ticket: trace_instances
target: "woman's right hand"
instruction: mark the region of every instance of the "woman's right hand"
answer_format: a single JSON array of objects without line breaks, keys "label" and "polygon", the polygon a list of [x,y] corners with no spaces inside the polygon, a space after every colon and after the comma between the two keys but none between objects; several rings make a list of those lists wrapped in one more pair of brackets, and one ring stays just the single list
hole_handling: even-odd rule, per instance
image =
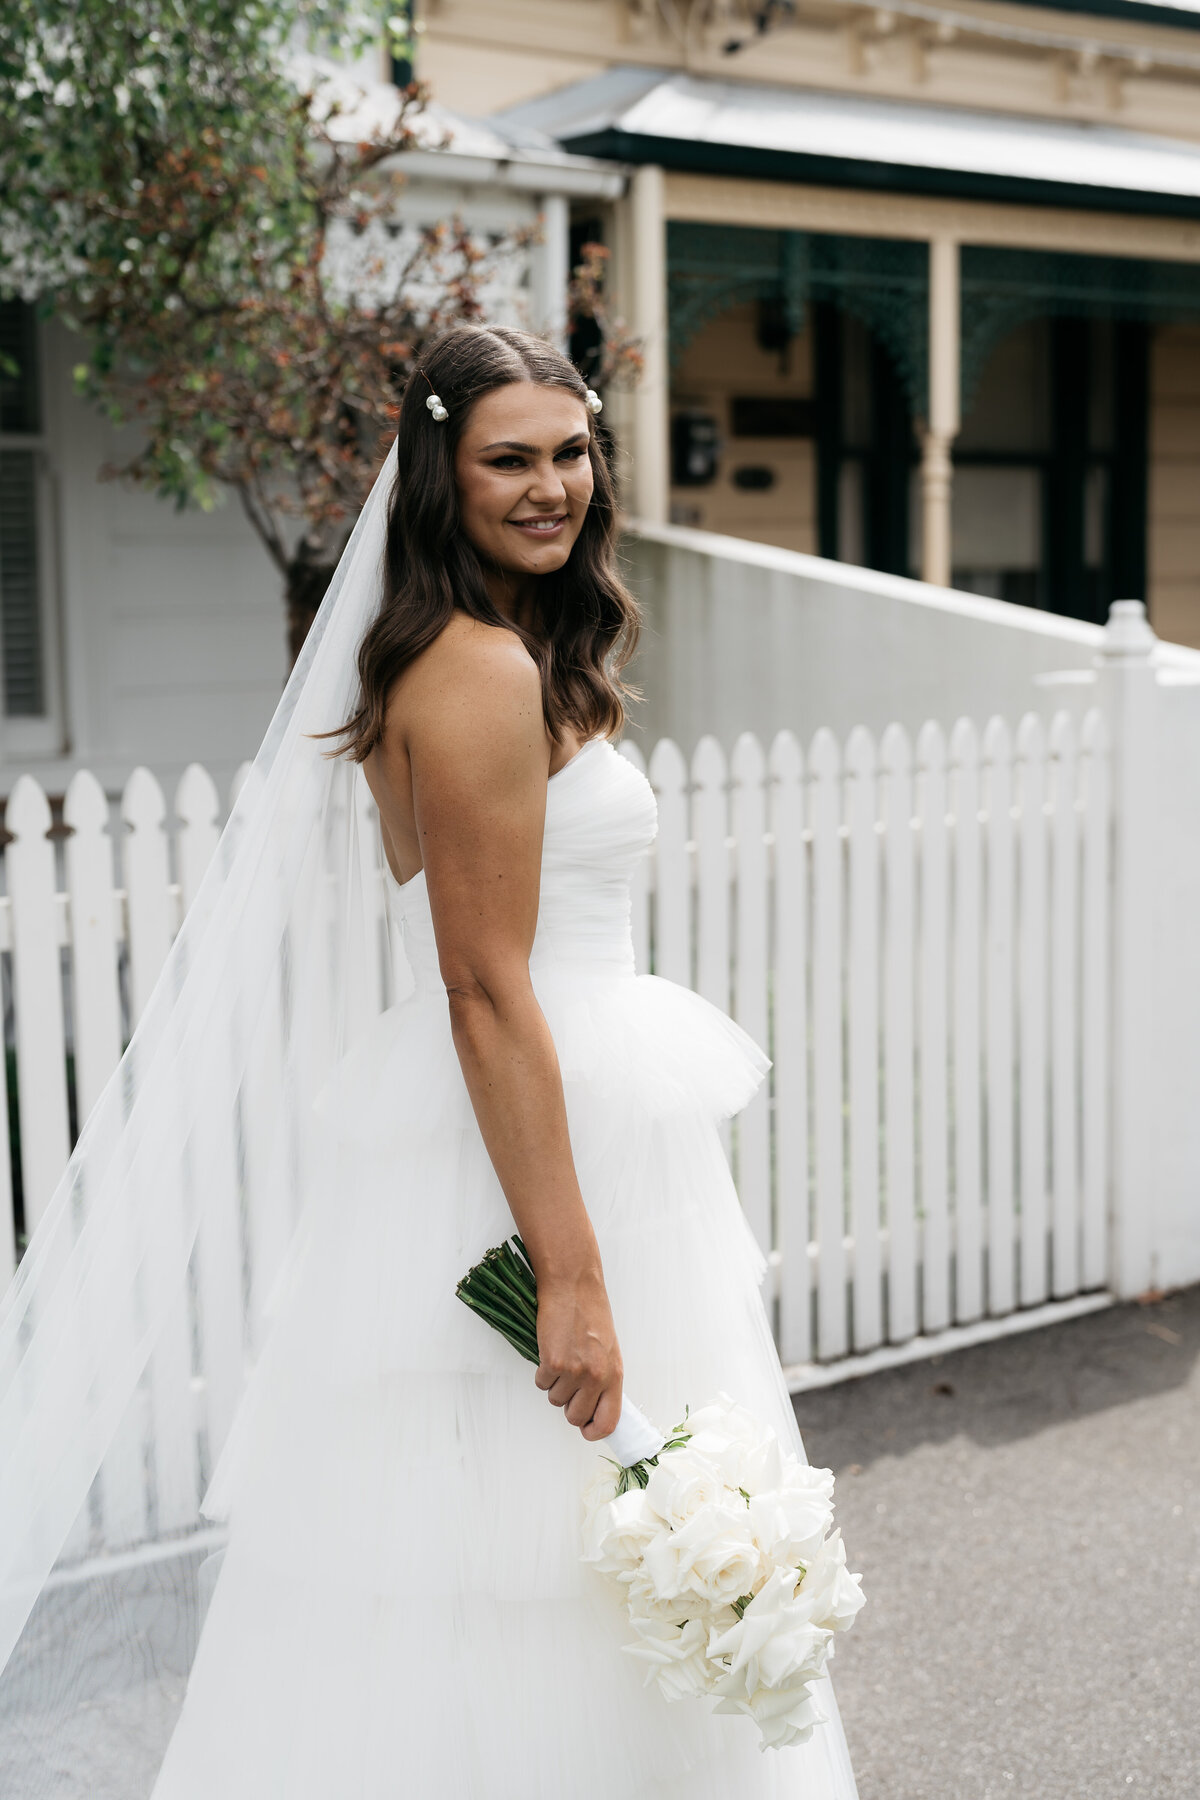
[{"label": "woman's right hand", "polygon": [[609,1301],[602,1276],[599,1270],[561,1280],[538,1278],[538,1338],[541,1360],[535,1376],[536,1386],[547,1394],[552,1404],[564,1408],[566,1418],[590,1441],[608,1437],[616,1427],[621,1411],[623,1368]]}]

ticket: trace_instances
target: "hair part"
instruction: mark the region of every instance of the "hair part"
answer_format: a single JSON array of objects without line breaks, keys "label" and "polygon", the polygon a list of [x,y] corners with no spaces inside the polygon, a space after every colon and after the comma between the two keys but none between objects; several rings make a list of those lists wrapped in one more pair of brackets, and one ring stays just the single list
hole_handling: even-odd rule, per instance
[{"label": "hair part", "polygon": [[[338,752],[362,763],[383,737],[390,692],[406,668],[435,641],[456,610],[518,635],[539,667],[546,727],[557,743],[568,726],[582,736],[613,736],[625,722],[625,701],[633,693],[620,678],[638,640],[639,607],[617,572],[615,495],[612,476],[588,409],[588,448],[595,487],[580,532],[562,569],[537,578],[537,630],[528,630],[504,616],[489,596],[482,558],[462,529],[456,473],[456,450],[472,406],[482,396],[504,386],[527,382],[566,390],[586,405],[587,385],[569,360],[546,341],[526,332],[499,326],[460,326],[438,339],[412,374],[403,395],[397,423],[397,470],[389,504],[381,607],[358,652],[359,704],[337,735],[345,739]],[[449,418],[435,423],[426,404],[430,392],[440,396]]]}]

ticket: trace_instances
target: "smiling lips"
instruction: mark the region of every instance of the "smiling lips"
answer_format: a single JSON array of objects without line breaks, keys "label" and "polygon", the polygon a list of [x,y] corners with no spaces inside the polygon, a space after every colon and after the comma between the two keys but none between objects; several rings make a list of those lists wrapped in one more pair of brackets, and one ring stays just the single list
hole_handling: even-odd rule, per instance
[{"label": "smiling lips", "polygon": [[532,535],[549,536],[565,525],[567,514],[546,517],[527,517],[508,521],[511,525]]}]

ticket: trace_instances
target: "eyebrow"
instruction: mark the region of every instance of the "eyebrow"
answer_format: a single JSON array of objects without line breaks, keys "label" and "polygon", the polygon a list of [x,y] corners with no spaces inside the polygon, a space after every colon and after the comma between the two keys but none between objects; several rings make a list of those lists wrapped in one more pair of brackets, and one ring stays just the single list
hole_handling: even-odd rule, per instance
[{"label": "eyebrow", "polygon": [[[535,455],[539,453],[539,447],[515,441],[500,441],[484,446],[481,455],[496,449],[503,449],[526,454]],[[568,436],[555,447],[557,451],[584,439],[586,435],[582,430]]]}]

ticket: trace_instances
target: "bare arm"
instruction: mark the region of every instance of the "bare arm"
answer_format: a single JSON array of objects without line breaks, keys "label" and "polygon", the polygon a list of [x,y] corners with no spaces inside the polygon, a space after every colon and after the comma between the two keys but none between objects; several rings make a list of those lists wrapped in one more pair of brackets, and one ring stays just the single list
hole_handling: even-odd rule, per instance
[{"label": "bare arm", "polygon": [[528,964],[536,927],[550,743],[544,724],[538,671],[513,634],[457,619],[404,677],[393,697],[381,760],[385,777],[410,775],[414,812],[456,1049],[484,1142],[539,1280],[539,1385],[589,1440],[609,1435],[618,1421],[623,1369],[597,1248],[573,1164],[557,1052],[532,987]]}]

